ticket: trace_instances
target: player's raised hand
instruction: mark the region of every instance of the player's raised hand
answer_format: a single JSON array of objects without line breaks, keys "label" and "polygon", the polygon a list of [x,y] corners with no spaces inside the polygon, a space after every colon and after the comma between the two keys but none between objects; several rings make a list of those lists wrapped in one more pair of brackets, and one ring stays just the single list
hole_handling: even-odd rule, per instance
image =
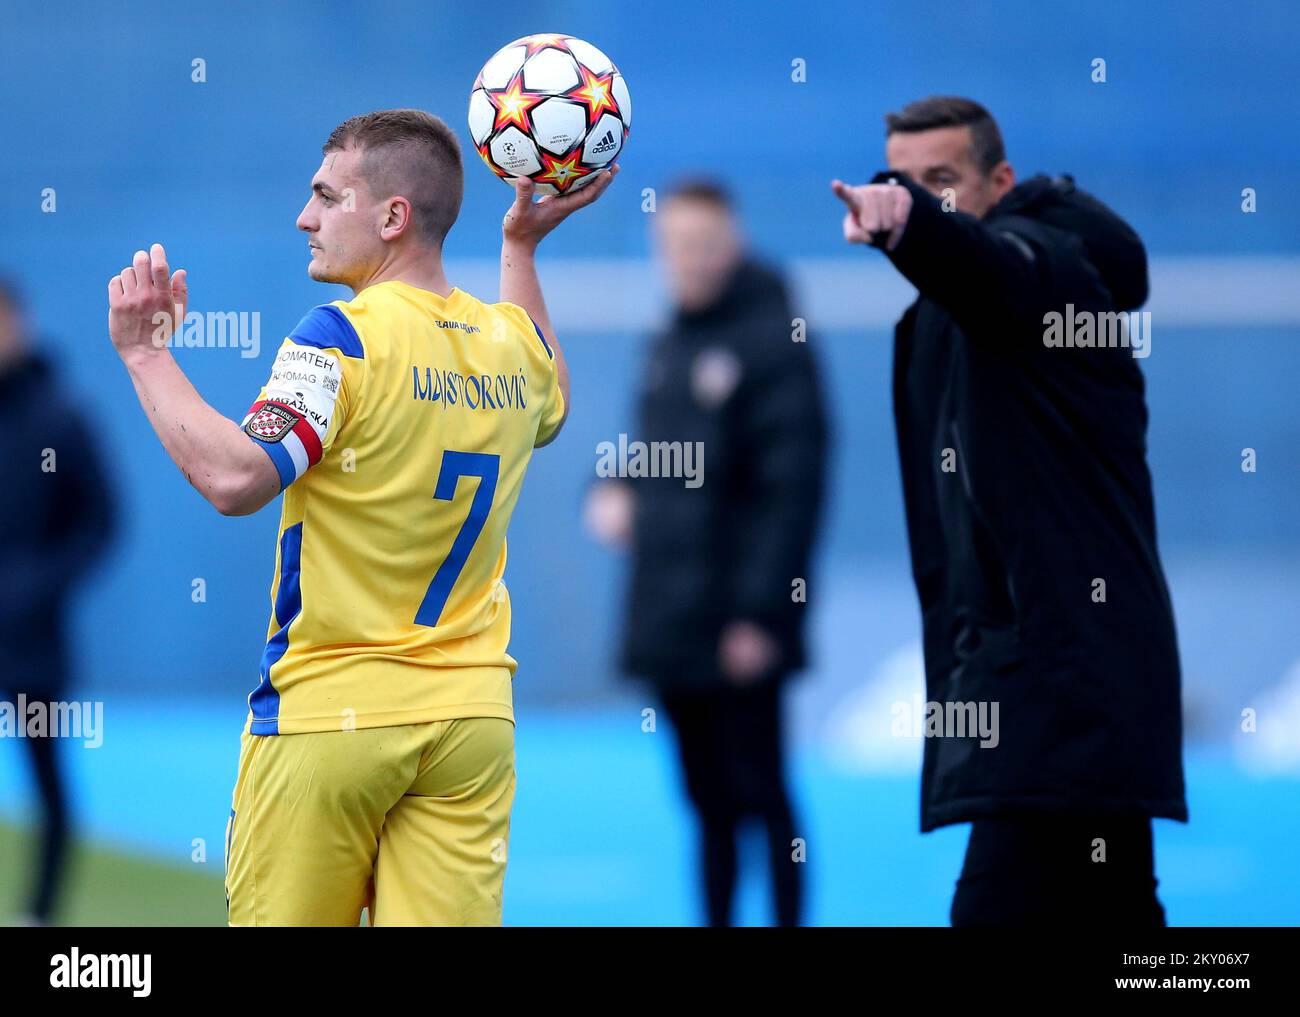
[{"label": "player's raised hand", "polygon": [[900,241],[913,204],[911,193],[907,188],[893,184],[874,184],[850,186],[837,179],[830,183],[833,191],[848,207],[843,224],[845,240],[850,243],[880,244],[882,238],[884,249],[892,251]]},{"label": "player's raised hand", "polygon": [[537,201],[533,200],[535,185],[528,177],[518,177],[515,182],[515,200],[503,219],[503,238],[507,242],[534,246],[571,213],[596,201],[608,188],[620,168],[616,165],[599,173],[594,181],[577,191],[562,195],[544,197]]},{"label": "player's raised hand", "polygon": [[121,356],[162,349],[184,320],[188,297],[186,270],[170,273],[164,248],[161,244],[153,244],[149,252],[137,251],[130,266],[109,280],[109,328],[112,341]]}]

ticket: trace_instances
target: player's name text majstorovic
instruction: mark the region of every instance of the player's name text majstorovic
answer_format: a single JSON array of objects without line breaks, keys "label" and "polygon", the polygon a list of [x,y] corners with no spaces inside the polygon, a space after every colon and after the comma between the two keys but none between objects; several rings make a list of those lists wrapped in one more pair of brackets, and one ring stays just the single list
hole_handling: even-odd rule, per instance
[{"label": "player's name text majstorovic", "polygon": [[521,410],[527,408],[527,376],[523,368],[509,374],[468,374],[431,367],[413,366],[413,400],[440,403],[444,408],[459,407],[471,410]]}]

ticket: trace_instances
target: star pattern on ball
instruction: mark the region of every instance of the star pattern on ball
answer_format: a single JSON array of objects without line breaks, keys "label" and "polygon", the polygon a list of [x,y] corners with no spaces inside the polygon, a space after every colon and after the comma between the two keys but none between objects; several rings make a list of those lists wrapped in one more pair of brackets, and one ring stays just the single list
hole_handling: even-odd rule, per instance
[{"label": "star pattern on ball", "polygon": [[567,50],[565,43],[568,37],[561,34],[555,34],[541,33],[519,40],[511,45],[524,44],[526,48],[525,59],[546,48],[557,48]]},{"label": "star pattern on ball", "polygon": [[613,72],[598,75],[580,63],[576,65],[583,80],[567,93],[568,96],[582,100],[588,110],[588,125],[596,123],[603,112],[608,111],[617,114],[621,113],[612,93]]},{"label": "star pattern on ball", "polygon": [[507,125],[514,124],[527,133],[530,129],[528,116],[531,109],[548,96],[544,94],[532,93],[524,90],[521,73],[517,73],[504,90],[487,90],[486,93],[496,110],[492,133],[496,134]]},{"label": "star pattern on ball", "polygon": [[561,193],[567,191],[574,181],[596,171],[592,168],[581,165],[581,151],[577,150],[564,157],[557,157],[545,152],[540,152],[544,170],[532,176],[535,181],[550,183]]}]

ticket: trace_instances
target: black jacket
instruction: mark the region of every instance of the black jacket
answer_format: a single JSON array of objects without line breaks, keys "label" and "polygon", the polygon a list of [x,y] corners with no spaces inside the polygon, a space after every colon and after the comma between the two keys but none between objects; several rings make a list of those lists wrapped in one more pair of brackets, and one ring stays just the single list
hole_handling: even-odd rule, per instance
[{"label": "black jacket", "polygon": [[113,526],[113,505],[90,433],[77,406],[59,388],[45,359],[31,355],[0,373],[0,460],[7,476],[0,486],[0,690],[52,698],[62,694],[68,674],[63,617],[70,592],[106,546]]},{"label": "black jacket", "polygon": [[1147,299],[1146,252],[1132,228],[1068,180],[1036,177],[1015,188],[984,220],[943,211],[936,198],[904,178],[915,202],[900,243],[888,257],[921,293],[896,327],[893,395],[913,571],[922,609],[927,689],[929,702],[997,702],[1000,728],[997,747],[981,748],[977,738],[926,738],[922,782],[922,829],[1017,811],[1102,811],[1186,819],[1181,753],[1180,674],[1171,602],[1157,551],[1152,486],[1145,459],[1147,415],[1142,372],[1129,348],[1048,347],[1044,318],[1049,312],[1131,310]]},{"label": "black jacket", "polygon": [[810,557],[823,499],[827,437],[822,391],[809,341],[794,341],[794,317],[782,279],[768,267],[745,261],[714,305],[697,314],[681,313],[652,343],[640,400],[638,430],[628,438],[645,442],[700,442],[703,449],[703,483],[689,488],[680,477],[630,479],[636,503],[632,572],[622,658],[625,670],[665,688],[704,690],[724,683],[716,663],[722,627],[734,620],[755,621],[779,641],[782,658],[768,679],[779,680],[805,665],[804,627],[807,603],[795,580],[810,581]]}]

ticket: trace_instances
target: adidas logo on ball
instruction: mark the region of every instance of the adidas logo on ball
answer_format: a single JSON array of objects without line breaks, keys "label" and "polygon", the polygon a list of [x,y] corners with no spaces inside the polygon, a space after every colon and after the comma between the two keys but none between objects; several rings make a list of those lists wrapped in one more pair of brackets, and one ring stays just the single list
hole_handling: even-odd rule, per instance
[{"label": "adidas logo on ball", "polygon": [[612,130],[607,130],[605,134],[595,146],[591,150],[593,155],[600,154],[614,148],[616,143]]}]

